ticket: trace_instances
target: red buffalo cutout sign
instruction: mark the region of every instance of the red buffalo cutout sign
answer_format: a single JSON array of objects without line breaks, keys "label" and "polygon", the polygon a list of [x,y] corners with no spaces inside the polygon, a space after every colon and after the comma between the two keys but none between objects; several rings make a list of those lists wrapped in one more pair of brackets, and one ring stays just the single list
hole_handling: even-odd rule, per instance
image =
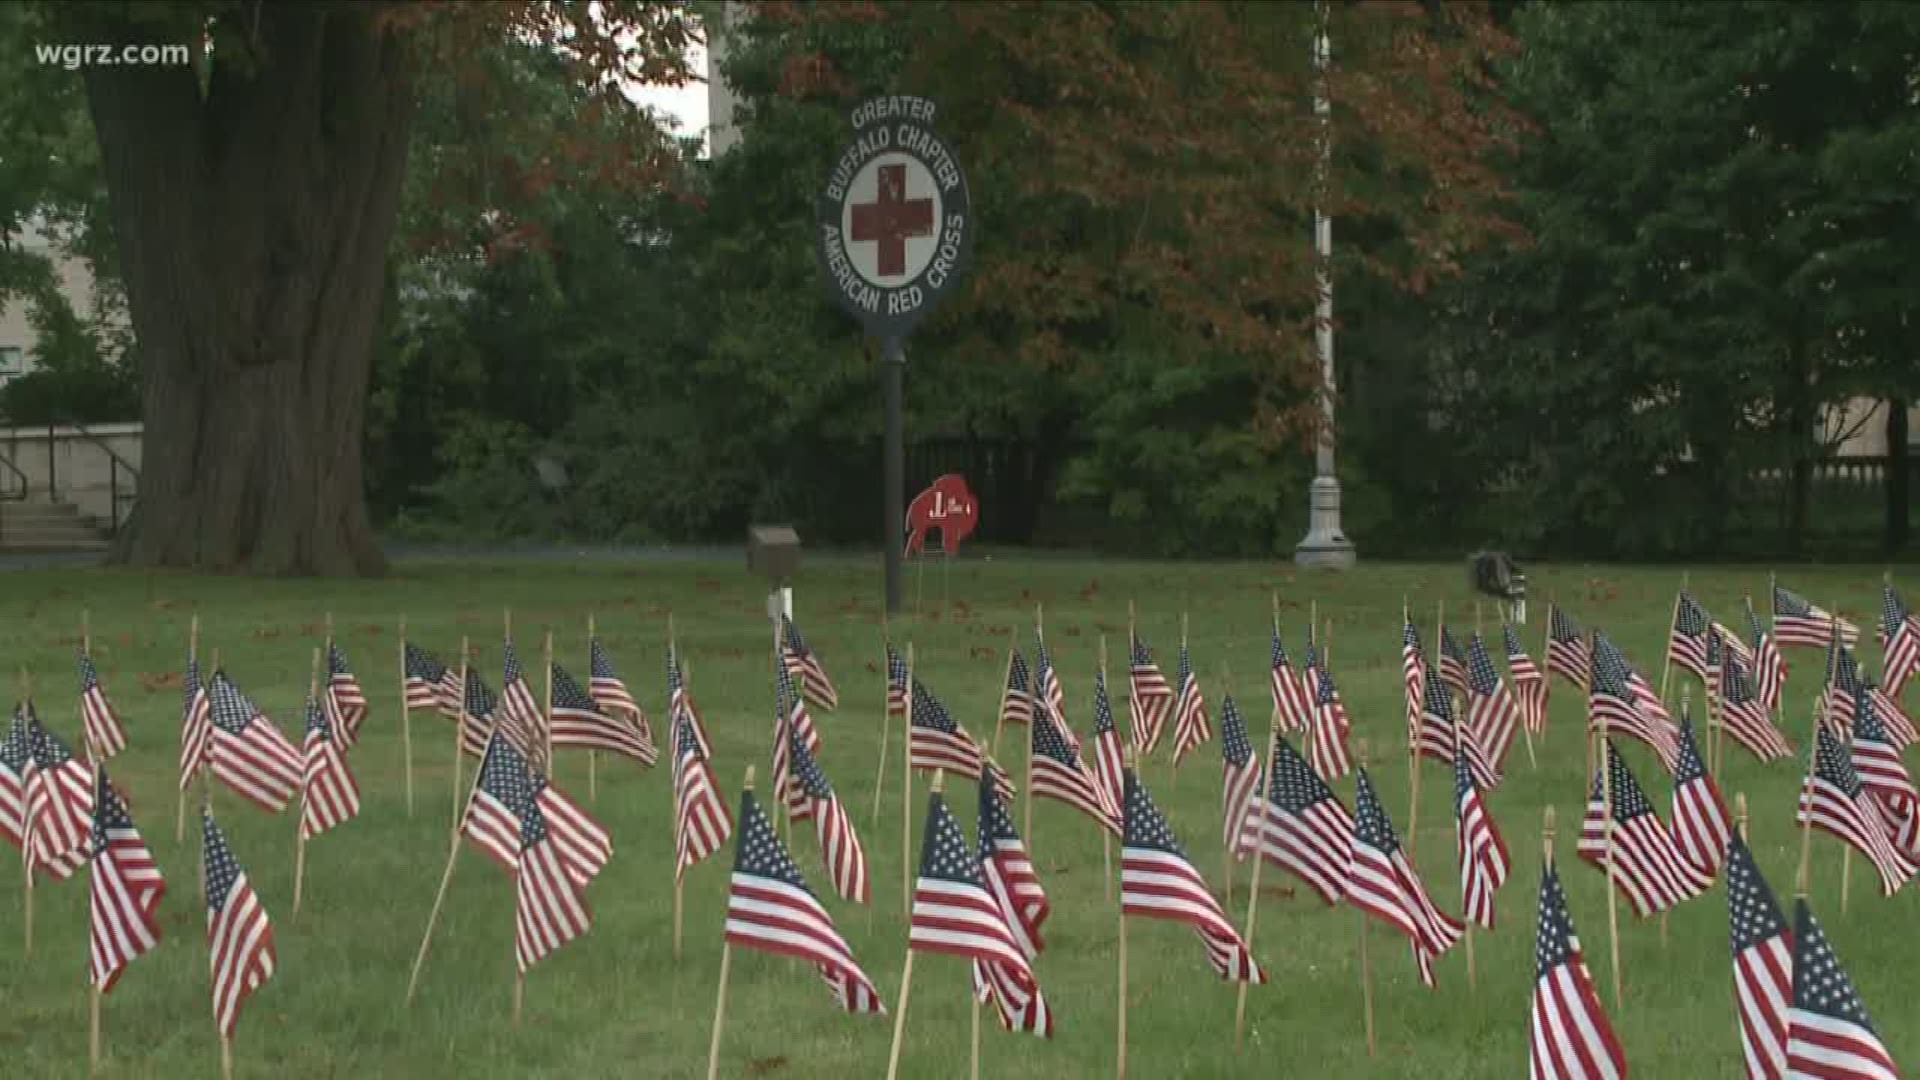
[{"label": "red buffalo cutout sign", "polygon": [[912,500],[906,512],[906,556],[923,553],[927,532],[936,530],[940,533],[943,553],[954,555],[960,543],[974,531],[978,523],[979,511],[978,500],[961,474],[947,474],[935,479],[931,485]]}]

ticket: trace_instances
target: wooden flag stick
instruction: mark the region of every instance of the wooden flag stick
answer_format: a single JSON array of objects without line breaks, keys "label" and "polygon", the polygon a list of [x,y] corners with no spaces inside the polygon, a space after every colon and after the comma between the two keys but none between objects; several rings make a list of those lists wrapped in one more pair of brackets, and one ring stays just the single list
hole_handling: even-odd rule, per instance
[{"label": "wooden flag stick", "polygon": [[[298,809],[295,816],[296,826],[296,860],[290,921],[297,920],[301,908],[307,843],[307,831],[305,827],[305,809],[309,794],[305,768],[303,768],[299,789]],[[310,674],[309,702],[317,702],[321,653],[318,648],[312,651],[312,662]]]},{"label": "wooden flag stick", "polygon": [[[1665,648],[1659,692],[1659,697],[1662,703],[1668,702],[1668,691],[1672,665],[1672,634],[1678,618],[1681,592],[1677,591],[1673,603],[1669,621],[1669,633]],[[1687,579],[1684,573],[1681,588],[1682,592],[1686,587]]]},{"label": "wooden flag stick", "polygon": [[[1266,834],[1271,822],[1271,793],[1267,788],[1277,749],[1278,728],[1276,711],[1270,723],[1261,780],[1255,788],[1255,797],[1259,799],[1260,826],[1251,848],[1252,866],[1245,935],[1246,946],[1250,956],[1256,940],[1257,918]],[[1250,982],[1242,979],[1238,986],[1235,1019],[1235,1049],[1239,1049],[1244,1035],[1246,1004]]]},{"label": "wooden flag stick", "polygon": [[414,786],[410,715],[407,693],[406,658],[407,623],[405,614],[400,617],[399,628],[398,655],[400,694],[399,712],[402,720],[403,736],[403,760],[405,801],[407,814],[410,819],[414,812]]},{"label": "wooden flag stick", "polygon": [[[33,953],[35,898],[34,872],[35,868],[31,853],[33,847],[31,823],[27,821],[22,843],[24,956],[30,959]],[[33,694],[32,676],[23,664],[21,668],[22,697],[30,704]]]},{"label": "wooden flag stick", "polygon": [[552,721],[553,671],[554,648],[552,630],[548,629],[543,636],[543,648],[544,692],[541,710],[542,729],[541,738],[543,749],[541,764],[541,774],[550,781],[553,773]]},{"label": "wooden flag stick", "polygon": [[870,829],[877,833],[887,768],[891,719],[891,652],[889,623],[883,610],[882,619],[883,656],[881,666],[885,691],[883,698],[882,727],[874,793]]},{"label": "wooden flag stick", "polygon": [[[1111,844],[1112,838],[1111,832],[1102,827],[1100,831],[1103,845],[1103,882],[1107,902],[1113,902],[1113,876]],[[1102,684],[1107,682],[1107,659],[1106,638],[1103,633],[1099,639],[1099,667]],[[1231,893],[1231,878],[1229,873],[1228,882],[1228,892]]]},{"label": "wooden flag stick", "polygon": [[996,725],[989,752],[990,756],[997,757],[999,743],[1004,725],[1007,701],[1011,692],[1010,688],[1013,652],[1011,643],[1008,648],[1005,668],[1001,685],[1000,707],[996,720]]},{"label": "wooden flag stick", "polygon": [[405,1001],[406,1005],[411,1006],[437,923],[454,871],[461,848],[460,836],[457,830],[452,835],[448,856],[434,902],[430,911],[429,921],[410,974]]},{"label": "wooden flag stick", "polygon": [[[914,686],[915,650],[913,642],[908,641],[906,656],[906,697],[902,747],[903,758],[901,847],[903,856],[901,869],[903,888],[902,894],[903,914],[911,916],[913,869],[911,851],[913,783],[911,749],[911,735],[915,703]],[[902,1004],[903,1013],[905,993],[903,989]],[[911,954],[909,954],[909,972],[911,963]],[[896,1059],[898,1038],[896,1034]]]},{"label": "wooden flag stick", "polygon": [[[723,946],[715,1012],[712,1028],[707,1073],[708,1080],[718,1080],[718,1061],[726,1014],[727,996],[730,977],[731,946],[729,942]],[[742,783],[742,792],[753,791],[755,768],[749,764]]]},{"label": "wooden flag stick", "polygon": [[515,978],[513,989],[511,1023],[513,1028],[517,1030],[520,1026],[522,1017],[524,993],[524,973],[516,967]]},{"label": "wooden flag stick", "polygon": [[1735,795],[1735,829],[1743,841],[1747,839],[1748,833],[1748,809],[1746,796],[1743,790]]},{"label": "wooden flag stick", "polygon": [[452,828],[457,833],[460,828],[463,806],[461,795],[463,763],[462,758],[462,739],[468,712],[467,690],[469,683],[470,641],[463,635],[460,642],[458,707],[453,728],[452,793]]},{"label": "wooden flag stick", "polygon": [[977,995],[969,994],[971,1009],[971,1026],[970,1067],[969,1074],[970,1080],[979,1080],[980,1071],[981,1021],[981,1001]]},{"label": "wooden flag stick", "polygon": [[1819,725],[1821,721],[1821,699],[1816,696],[1809,736],[1808,769],[1803,781],[1800,810],[1801,820],[1801,851],[1795,881],[1798,894],[1804,896],[1810,889],[1810,868],[1812,817],[1810,810]]},{"label": "wooden flag stick", "polygon": [[[887,1080],[896,1080],[904,1039],[904,1030],[909,1001],[915,952],[909,944],[903,968],[901,987],[897,1003],[894,1028],[888,1063]],[[936,771],[930,785],[930,792],[937,793],[942,789],[943,773]],[[912,665],[912,644],[909,642],[909,669]],[[912,903],[909,889],[909,908]]]},{"label": "wooden flag stick", "polygon": [[[1421,773],[1420,762],[1419,729],[1424,727],[1424,714],[1425,704],[1423,700],[1418,707],[1422,710],[1422,715],[1410,718],[1409,731],[1409,817],[1405,844],[1409,861],[1413,862],[1418,830]],[[1403,621],[1410,624],[1410,612],[1403,596]],[[1438,653],[1439,641],[1437,636],[1430,647]],[[1438,677],[1438,666],[1432,666],[1434,677]],[[1425,657],[1421,657],[1421,662],[1425,666]],[[1427,673],[1423,670],[1423,680]]]},{"label": "wooden flag stick", "polygon": [[1128,1017],[1128,947],[1127,920],[1123,903],[1119,911],[1118,942],[1117,1013],[1117,1038],[1116,1077],[1120,1080],[1125,1080],[1127,1071]]},{"label": "wooden flag stick", "polygon": [[224,1033],[221,1037],[221,1070],[222,1080],[231,1080],[233,1072],[232,1047],[232,1037]]},{"label": "wooden flag stick", "polygon": [[[1364,1023],[1369,1058],[1377,1056],[1377,1049],[1371,971],[1368,949],[1369,921],[1365,910],[1360,910],[1359,954],[1363,999]],[[1368,762],[1368,744],[1363,738],[1358,747],[1357,761],[1361,769],[1366,769]]]},{"label": "wooden flag stick", "polygon": [[[1178,769],[1182,756],[1179,735],[1180,728],[1178,715],[1176,715],[1173,745],[1169,768],[1169,796],[1177,789]],[[1189,617],[1187,612],[1183,610],[1181,617],[1180,645],[1183,656],[1188,655],[1189,627]],[[1179,701],[1180,687],[1176,687],[1176,705]]]},{"label": "wooden flag stick", "polygon": [[[188,784],[183,781],[179,786],[177,797],[176,820],[176,845],[184,843],[186,809]],[[189,647],[189,664],[197,667],[197,658],[199,635],[199,617],[197,612],[190,618]],[[188,702],[188,710],[192,710],[192,703]],[[183,715],[183,726],[187,720]]]},{"label": "wooden flag stick", "polygon": [[[1043,718],[1051,724],[1051,709],[1039,680],[1040,668],[1036,654],[1030,686],[1033,716],[1027,741],[1027,766],[1023,790],[1024,808],[1022,831],[1030,857],[1034,850],[1033,817],[1034,798],[1032,793],[1034,725],[1040,723]],[[1037,646],[1044,649],[1043,607],[1036,603],[1035,612],[1035,629]]]},{"label": "wooden flag stick", "polygon": [[[597,750],[590,750],[588,754],[588,781],[590,804],[597,805]],[[591,656],[592,644],[595,638],[595,618],[590,612],[587,618],[587,629],[589,660],[589,687],[591,684]],[[551,661],[549,667],[551,671]]]},{"label": "wooden flag stick", "polygon": [[1616,1010],[1623,1008],[1623,985],[1620,956],[1617,905],[1618,888],[1613,840],[1615,821],[1611,775],[1610,725],[1607,715],[1602,713],[1599,746],[1596,751],[1602,782],[1603,808],[1603,836],[1612,984]]},{"label": "wooden flag stick", "polygon": [[[1277,589],[1270,591],[1271,610],[1270,629],[1273,637],[1276,641],[1279,635],[1280,613],[1280,603]],[[1280,700],[1276,693],[1271,711],[1272,723],[1277,724],[1280,712]],[[1131,649],[1131,641],[1128,648]]]},{"label": "wooden flag stick", "polygon": [[102,994],[97,983],[90,986],[89,1045],[89,1076],[98,1075],[101,1056],[101,1022]]}]

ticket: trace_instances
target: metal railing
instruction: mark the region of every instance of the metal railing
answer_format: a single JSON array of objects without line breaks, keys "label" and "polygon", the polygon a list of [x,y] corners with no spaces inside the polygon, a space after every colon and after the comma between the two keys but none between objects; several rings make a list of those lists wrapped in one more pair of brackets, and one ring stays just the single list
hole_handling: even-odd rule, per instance
[{"label": "metal railing", "polygon": [[[130,486],[129,499],[137,499],[139,470],[108,443],[84,424],[76,420],[67,420],[64,424],[106,454],[109,465],[109,534],[117,534],[122,519],[121,506],[121,481],[123,472]],[[55,493],[54,452],[54,423],[48,423],[48,486],[50,497]]]}]

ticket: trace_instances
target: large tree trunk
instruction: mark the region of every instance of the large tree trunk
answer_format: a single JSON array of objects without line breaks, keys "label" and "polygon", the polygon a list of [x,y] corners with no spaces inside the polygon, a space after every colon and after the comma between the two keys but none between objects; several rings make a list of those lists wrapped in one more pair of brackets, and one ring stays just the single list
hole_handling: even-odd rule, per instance
[{"label": "large tree trunk", "polygon": [[[129,563],[291,574],[373,574],[385,568],[366,513],[362,476],[364,418],[386,253],[396,217],[413,102],[410,58],[404,40],[378,23],[375,5],[265,4],[244,6],[248,22],[234,43],[218,36],[204,80],[191,67],[90,67],[86,84],[104,167],[142,371],[145,428],[138,508],[116,544],[114,558]],[[123,36],[154,33],[152,23],[121,26]]]},{"label": "large tree trunk", "polygon": [[1911,506],[1909,457],[1908,401],[1895,397],[1887,402],[1888,412],[1885,428],[1888,462],[1885,475],[1886,497],[1885,546],[1888,554],[1897,555],[1905,549],[1910,532],[1910,510]]}]

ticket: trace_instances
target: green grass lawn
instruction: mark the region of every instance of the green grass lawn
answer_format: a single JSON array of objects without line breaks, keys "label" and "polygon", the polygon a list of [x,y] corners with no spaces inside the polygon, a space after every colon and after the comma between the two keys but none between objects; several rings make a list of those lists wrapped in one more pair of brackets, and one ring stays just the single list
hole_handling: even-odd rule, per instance
[{"label": "green grass lawn", "polygon": [[[512,1030],[513,887],[474,850],[463,852],[415,1007],[401,1007],[408,973],[444,863],[451,807],[451,726],[431,714],[413,716],[416,812],[405,812],[395,626],[446,658],[468,634],[497,689],[501,611],[511,607],[521,655],[535,668],[549,626],[562,664],[585,677],[585,619],[592,613],[621,673],[661,729],[668,613],[673,613],[730,803],[749,764],[765,772],[772,710],[762,590],[735,564],[666,562],[634,565],[408,563],[378,583],[285,582],[96,570],[0,574],[1,655],[35,673],[41,718],[78,740],[72,657],[83,608],[91,611],[96,657],[133,742],[113,768],[169,881],[162,947],[134,964],[105,1004],[107,1076],[212,1075],[219,1057],[209,1012],[196,835],[174,842],[180,672],[192,613],[234,679],[296,739],[310,656],[329,610],[373,706],[353,762],[366,798],[362,818],[310,845],[304,911],[290,918],[295,815],[271,817],[217,789],[216,812],[276,924],[281,969],[242,1017],[236,1072],[254,1076],[703,1076],[718,971],[730,849],[689,874],[684,958],[672,960],[671,794],[667,773],[601,761],[596,812],[615,835],[615,859],[591,890],[595,928],[529,975],[522,1027]],[[1516,859],[1495,932],[1477,939],[1478,987],[1469,988],[1463,949],[1442,960],[1438,993],[1421,988],[1405,943],[1377,925],[1370,934],[1380,1053],[1370,1062],[1363,1045],[1355,910],[1325,907],[1278,872],[1266,873],[1256,949],[1273,982],[1251,990],[1249,1043],[1233,1052],[1234,987],[1216,980],[1187,928],[1136,921],[1130,929],[1130,1068],[1136,1077],[1265,1075],[1487,1077],[1523,1075],[1543,807],[1556,807],[1569,900],[1598,982],[1608,984],[1606,903],[1600,875],[1571,858],[1583,798],[1582,703],[1558,679],[1537,772],[1517,745],[1506,784],[1488,798]],[[1073,726],[1086,733],[1098,643],[1104,635],[1122,689],[1128,601],[1171,678],[1182,610],[1191,613],[1191,650],[1212,710],[1230,688],[1265,742],[1269,590],[1280,590],[1284,634],[1296,654],[1312,602],[1331,628],[1332,666],[1398,828],[1409,821],[1398,651],[1401,598],[1411,602],[1430,645],[1437,601],[1463,626],[1475,613],[1458,567],[1370,566],[1351,576],[1295,576],[1289,567],[1000,560],[958,564],[945,615],[892,627],[917,646],[918,674],[976,735],[991,736],[1006,645],[1031,646],[1034,604],[1042,603]],[[796,856],[892,1008],[904,953],[898,759],[876,828],[870,816],[884,691],[877,564],[819,560],[806,569],[796,597],[798,621],[839,687],[841,708],[821,716],[823,766],[855,813],[876,882],[871,910],[833,899],[808,825]],[[1052,1042],[1003,1034],[987,1019],[982,1074],[995,1077],[1101,1076],[1113,1071],[1117,910],[1103,881],[1100,834],[1073,810],[1043,802],[1028,840],[1055,908],[1037,970],[1060,1023]],[[1637,1077],[1740,1077],[1723,893],[1718,889],[1673,913],[1667,932],[1620,907],[1626,1006],[1612,1015]],[[86,1066],[86,877],[38,887],[35,955],[23,960],[18,863],[0,876],[16,897],[0,905],[0,1051],[8,1077],[75,1076]],[[839,1014],[811,970],[761,953],[735,955],[722,1076],[875,1077],[885,1069],[890,1020]],[[1865,865],[1854,868],[1850,912],[1841,915],[1839,843],[1814,838],[1814,901],[1896,1059],[1920,1065],[1920,1014],[1909,1001],[1917,890],[1884,900]],[[1656,682],[1677,569],[1536,568],[1528,646],[1537,659],[1547,596],[1614,637]],[[967,1073],[968,1003],[964,962],[925,956],[917,962],[903,1074],[959,1078]],[[1723,786],[1752,800],[1752,847],[1786,903],[1800,843],[1791,819],[1800,763],[1763,766],[1730,747]],[[1218,742],[1170,781],[1164,755],[1145,764],[1146,782],[1216,890],[1221,886]],[[1458,911],[1449,771],[1429,764],[1422,781],[1417,860],[1441,907]],[[1782,581],[1870,626],[1880,583],[1870,570],[1800,569]],[[1742,593],[1765,593],[1765,569],[1694,573],[1691,587],[1719,618],[1739,628]],[[1790,734],[1801,743],[1818,653],[1792,649]],[[1650,753],[1635,743],[1625,753],[1665,817],[1670,787]],[[585,803],[587,760],[562,755],[557,780]],[[975,798],[964,783],[952,798],[970,834]],[[1247,867],[1240,867],[1230,914],[1244,919]],[[1017,779],[1023,763],[1015,737],[1000,748]],[[926,581],[929,609],[941,592],[937,567]]]}]

